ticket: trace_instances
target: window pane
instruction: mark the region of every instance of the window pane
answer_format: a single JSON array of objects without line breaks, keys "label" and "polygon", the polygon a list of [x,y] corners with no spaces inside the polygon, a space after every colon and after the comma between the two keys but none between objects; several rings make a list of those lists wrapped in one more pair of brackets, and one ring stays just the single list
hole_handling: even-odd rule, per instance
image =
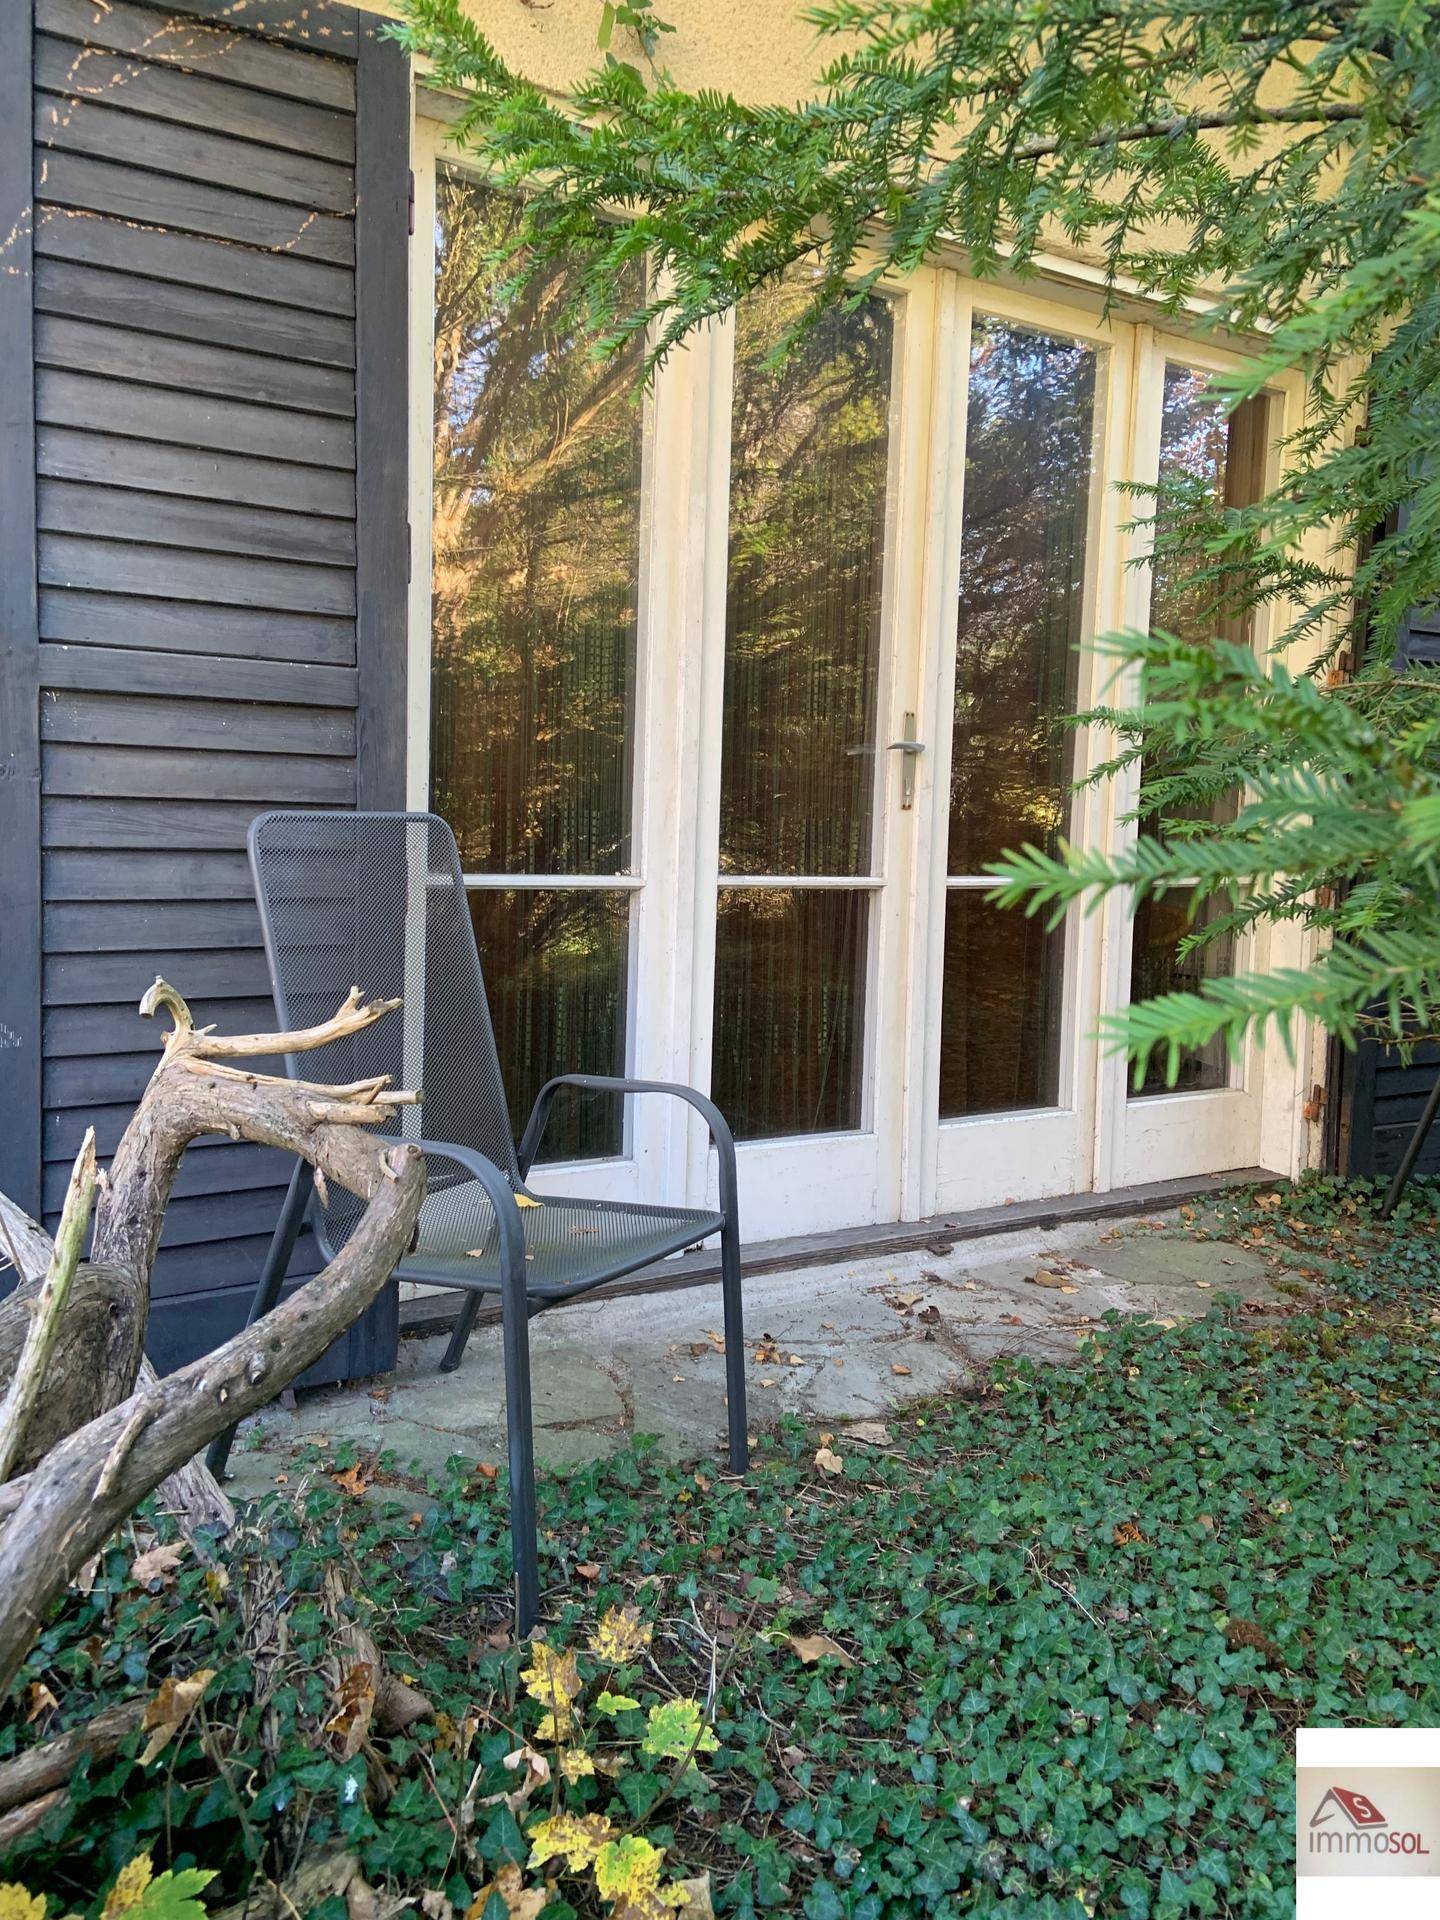
[{"label": "window pane", "polygon": [[1063,929],[1047,935],[1040,920],[988,905],[979,892],[952,890],[947,894],[940,1059],[940,1115],[943,1119],[1057,1104],[1064,947]]},{"label": "window pane", "polygon": [[589,357],[590,340],[564,323],[567,270],[558,268],[504,309],[486,253],[517,217],[514,199],[442,168],[437,179],[433,552],[432,799],[455,830],[467,871],[546,873],[624,871],[629,864],[631,711],[635,651],[641,467],[640,350],[600,362]]},{"label": "window pane", "polygon": [[[468,896],[516,1137],[544,1080],[560,1072],[622,1073],[630,894],[579,890],[470,890]],[[555,1101],[540,1157],[542,1161],[615,1155],[622,1147],[622,1104],[616,1097],[566,1093]]]},{"label": "window pane", "polygon": [[[1234,507],[1254,503],[1263,493],[1267,437],[1268,401],[1262,393],[1227,414],[1223,399],[1213,392],[1210,375],[1181,365],[1168,364],[1164,375],[1159,470],[1161,485],[1186,484],[1204,503]],[[1214,604],[1215,588],[1198,586],[1178,556],[1158,554],[1152,575],[1150,626],[1190,640],[1205,641],[1217,636],[1244,643],[1248,637],[1246,621],[1220,615]],[[1157,530],[1164,530],[1168,516],[1185,511],[1183,497],[1160,505]]]},{"label": "window pane", "polygon": [[874,297],[853,313],[832,310],[778,372],[762,364],[803,307],[805,294],[793,283],[749,297],[738,309],[734,392],[720,839],[721,871],[761,874],[855,875],[869,870],[875,759],[875,692],[880,633],[893,323],[889,303]]},{"label": "window pane", "polygon": [[860,1124],[864,1020],[864,975],[869,899],[862,891],[729,889],[719,893],[712,1095],[740,1139],[854,1129]]},{"label": "window pane", "polygon": [[1076,649],[1082,634],[1086,540],[1090,506],[1097,354],[1085,344],[977,316],[971,344],[949,828],[949,872],[956,876],[982,873],[989,862],[1027,841],[1046,847],[1067,822],[1072,736],[1056,720],[1074,708]]},{"label": "window pane", "polygon": [[[1197,991],[1204,978],[1224,977],[1234,969],[1234,940],[1228,935],[1180,960],[1176,951],[1179,940],[1197,924],[1189,919],[1189,891],[1177,891],[1158,899],[1148,899],[1139,906],[1134,921],[1131,997],[1135,1002],[1173,991]],[[1152,1057],[1140,1094],[1220,1089],[1229,1084],[1229,1059],[1223,1040],[1214,1040],[1201,1050],[1184,1052],[1175,1087],[1166,1086],[1167,1061],[1163,1053]],[[1207,902],[1197,917],[1202,924],[1208,914],[1224,911],[1222,903]]]},{"label": "window pane", "polygon": [[[1068,819],[1072,735],[1058,721],[1074,707],[1077,647],[1082,636],[1086,546],[1091,500],[1097,357],[1093,348],[979,315],[972,330],[948,840],[951,875],[975,875],[1007,849],[1029,842],[1050,846]],[[940,1115],[949,1118],[1057,1103],[1065,941],[1022,915],[991,908],[975,893],[953,890],[947,898],[941,1032]]]},{"label": "window pane", "polygon": [[[1235,506],[1251,503],[1262,495],[1268,436],[1268,400],[1261,394],[1227,415],[1223,400],[1212,392],[1210,375],[1171,363],[1164,376],[1159,468],[1160,483],[1187,482],[1206,502]],[[1223,977],[1234,971],[1235,945],[1229,937],[1181,962],[1175,955],[1176,942],[1191,928],[1186,894],[1141,904],[1134,921],[1130,998],[1133,1003],[1173,990],[1193,990],[1204,977]],[[1242,644],[1249,642],[1249,622],[1217,612],[1214,586],[1195,582],[1193,569],[1162,553],[1152,571],[1150,626],[1198,642],[1220,637]],[[1222,1042],[1183,1056],[1175,1090],[1214,1090],[1229,1084],[1229,1060]],[[1219,823],[1235,818],[1240,795],[1224,795],[1203,810],[1171,808],[1169,819],[1209,819]],[[1166,1092],[1164,1059],[1151,1063],[1140,1095]],[[1184,512],[1183,500],[1159,507],[1162,528],[1168,513]],[[1202,909],[1200,918],[1225,911],[1225,902],[1218,900]],[[1154,831],[1164,820],[1152,816],[1140,831]],[[1153,776],[1159,770],[1152,759],[1145,770]]]}]

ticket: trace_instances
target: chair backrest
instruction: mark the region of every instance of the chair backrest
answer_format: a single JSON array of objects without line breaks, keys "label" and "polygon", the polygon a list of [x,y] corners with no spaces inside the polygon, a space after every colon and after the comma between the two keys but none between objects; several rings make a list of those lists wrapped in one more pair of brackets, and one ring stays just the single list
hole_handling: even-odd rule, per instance
[{"label": "chair backrest", "polygon": [[402,998],[405,1005],[368,1028],[288,1061],[291,1074],[338,1084],[389,1073],[395,1086],[423,1091],[420,1109],[397,1109],[384,1131],[453,1142],[478,1150],[518,1180],[514,1139],[456,844],[448,824],[432,814],[304,810],[270,812],[253,821],[247,840],[280,1026],[292,1029],[318,1025],[333,1014],[353,984],[369,999]]}]

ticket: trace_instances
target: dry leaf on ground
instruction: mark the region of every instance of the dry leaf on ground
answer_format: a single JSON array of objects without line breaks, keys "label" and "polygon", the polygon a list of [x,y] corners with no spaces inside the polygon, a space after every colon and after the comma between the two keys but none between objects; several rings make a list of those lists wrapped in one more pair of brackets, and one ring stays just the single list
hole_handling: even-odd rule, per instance
[{"label": "dry leaf on ground", "polygon": [[175,1571],[187,1551],[185,1541],[153,1545],[137,1556],[131,1567],[131,1576],[138,1584],[147,1587],[158,1580],[167,1585],[173,1583]]},{"label": "dry leaf on ground", "polygon": [[213,1669],[200,1669],[187,1678],[167,1677],[146,1708],[141,1727],[151,1736],[139,1759],[142,1766],[149,1765],[178,1733],[198,1705],[214,1675]]},{"label": "dry leaf on ground", "polygon": [[827,1657],[836,1658],[845,1666],[855,1666],[854,1658],[837,1642],[829,1635],[822,1633],[807,1635],[792,1635],[788,1637],[790,1647],[805,1665],[809,1665]]},{"label": "dry leaf on ground", "polygon": [[821,1446],[814,1455],[814,1463],[822,1472],[832,1475],[840,1475],[843,1471],[844,1463],[842,1458],[827,1446]]}]

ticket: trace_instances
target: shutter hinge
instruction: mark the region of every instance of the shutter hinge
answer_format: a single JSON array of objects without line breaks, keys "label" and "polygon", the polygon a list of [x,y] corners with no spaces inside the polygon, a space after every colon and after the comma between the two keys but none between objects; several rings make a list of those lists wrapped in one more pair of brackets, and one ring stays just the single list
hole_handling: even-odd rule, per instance
[{"label": "shutter hinge", "polygon": [[412,169],[408,174],[407,223],[407,231],[409,235],[413,236],[415,232],[415,215],[416,209],[415,176]]},{"label": "shutter hinge", "polygon": [[1322,1083],[1316,1082],[1313,1086],[1309,1099],[1304,1102],[1302,1109],[1303,1118],[1310,1124],[1319,1124],[1326,1104],[1326,1093]]}]

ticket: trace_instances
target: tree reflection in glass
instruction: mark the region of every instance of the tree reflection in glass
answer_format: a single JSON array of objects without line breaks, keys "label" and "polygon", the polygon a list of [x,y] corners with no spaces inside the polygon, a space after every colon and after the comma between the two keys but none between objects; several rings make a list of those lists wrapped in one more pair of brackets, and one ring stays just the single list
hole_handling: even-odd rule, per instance
[{"label": "tree reflection in glass", "polygon": [[[876,687],[880,653],[894,319],[889,301],[871,296],[850,312],[834,307],[778,367],[770,358],[807,301],[806,288],[796,280],[747,298],[736,317],[719,856],[722,884],[717,921],[712,1091],[741,1139],[851,1129],[860,1125],[870,896],[863,888],[814,889],[803,878],[849,879],[870,873],[876,772]],[[727,889],[726,876],[794,878],[795,886]]]},{"label": "tree reflection in glass", "polygon": [[[1068,820],[1072,735],[1059,721],[1074,707],[1077,654],[1085,613],[1085,561],[1091,505],[1097,354],[1082,342],[977,315],[971,340],[948,840],[950,877],[976,876],[1006,849],[1027,842],[1050,848]],[[991,907],[971,890],[951,889],[947,902],[940,1066],[940,1114],[951,1118],[1055,1103],[1058,1095],[1064,940],[1033,921]]]},{"label": "tree reflection in glass", "polygon": [[[490,254],[517,217],[515,200],[458,171],[442,168],[437,177],[431,711],[431,803],[455,830],[467,874],[614,876],[630,868],[632,726],[641,502],[641,348],[601,360],[565,314],[568,274],[559,266],[509,300]],[[630,896],[597,889],[510,891],[477,888],[472,909],[511,1098],[520,1113],[543,1078],[561,1069],[613,1071],[622,1060]],[[620,1144],[618,1102],[567,1105],[546,1138],[547,1158],[615,1152]]]},{"label": "tree reflection in glass", "polygon": [[[1267,397],[1259,394],[1230,412],[1206,373],[1173,362],[1164,369],[1156,528],[1163,533],[1172,516],[1187,513],[1191,502],[1200,511],[1252,503],[1263,490],[1269,414]],[[1202,947],[1179,951],[1185,937],[1226,910],[1224,901],[1207,900],[1192,920],[1190,895],[1182,891],[1140,904],[1133,924],[1130,998],[1136,1002],[1174,991],[1196,991],[1206,978],[1224,977],[1234,970],[1235,942],[1228,932]],[[1152,569],[1150,628],[1199,642],[1218,637],[1243,645],[1250,641],[1249,623],[1218,603],[1215,582],[1197,578],[1197,567],[1160,547]],[[1175,1086],[1168,1085],[1166,1056],[1152,1056],[1139,1095],[1217,1090],[1229,1084],[1230,1064],[1223,1038],[1182,1054]],[[1231,793],[1218,798],[1208,814],[1169,814],[1168,819],[1234,819],[1241,796]],[[1155,829],[1159,816],[1153,816],[1141,832]],[[1163,771],[1147,760],[1147,774]]]}]

